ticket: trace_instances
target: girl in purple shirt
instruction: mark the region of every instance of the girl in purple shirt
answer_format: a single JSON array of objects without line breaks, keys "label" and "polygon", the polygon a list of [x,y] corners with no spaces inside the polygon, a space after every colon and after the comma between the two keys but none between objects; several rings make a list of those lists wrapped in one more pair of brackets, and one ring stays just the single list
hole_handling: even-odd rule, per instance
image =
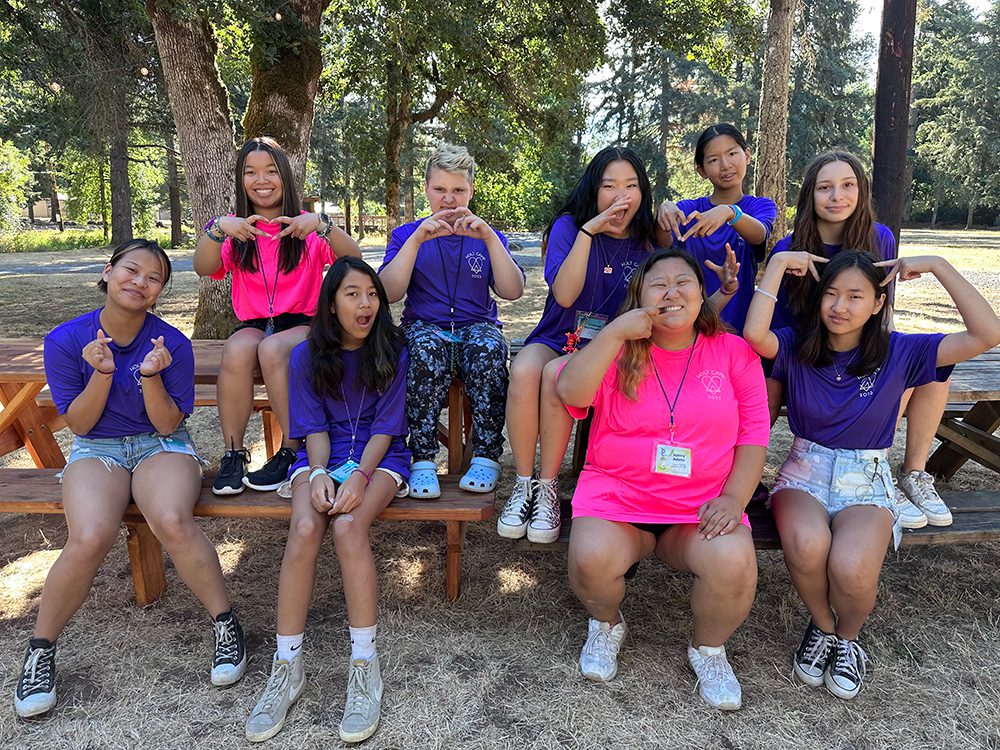
[{"label": "girl in purple shirt", "polygon": [[[857,641],[861,627],[874,607],[879,574],[890,540],[899,540],[893,484],[886,460],[903,392],[946,375],[954,365],[1000,344],[1000,320],[982,296],[947,261],[933,256],[875,261],[868,252],[842,251],[831,260],[804,252],[785,252],[771,258],[750,308],[743,335],[760,356],[775,360],[773,375],[784,383],[794,440],[789,457],[782,466],[770,502],[791,578],[811,617],[793,661],[794,674],[809,686],[825,685],[836,696],[851,700],[860,690],[867,658]],[[923,335],[888,332],[887,285],[916,278],[922,274],[933,274],[953,299],[967,329],[959,333]],[[818,282],[797,329],[769,329],[775,301],[786,272],[800,277],[809,272]],[[820,278],[816,265],[827,264]]]},{"label": "girl in purple shirt", "polygon": [[133,239],[116,247],[97,285],[107,296],[103,307],[60,325],[44,338],[44,367],[56,408],[76,437],[62,477],[62,500],[69,533],[65,546],[46,577],[33,635],[29,642],[15,693],[15,710],[22,718],[41,714],[55,706],[55,641],[88,595],[97,570],[119,535],[121,521],[130,501],[136,502],[151,530],[167,550],[179,575],[213,617],[216,647],[210,678],[215,685],[228,685],[240,679],[246,666],[243,632],[231,610],[216,550],[194,521],[192,511],[201,490],[201,467],[191,440],[183,424],[194,405],[194,369],[192,344],[182,333],[149,312],[171,277],[171,264],[166,254],[155,241]]},{"label": "girl in purple shirt", "polygon": [[[804,251],[825,258],[833,257],[843,248],[864,250],[880,261],[897,258],[896,240],[889,228],[876,222],[869,180],[860,161],[849,152],[831,151],[819,155],[806,169],[799,193],[793,234],[778,241],[772,251],[771,258],[787,250]],[[899,485],[895,493],[902,528],[920,528],[928,524],[946,526],[952,524],[952,515],[934,487],[933,477],[925,470],[930,448],[947,403],[950,382],[944,377],[906,391],[896,423],[907,413],[906,445],[903,463],[898,470]],[[779,290],[772,327],[794,326],[801,318],[816,284],[810,276],[791,278]],[[772,422],[776,419],[782,400],[781,384],[769,377],[768,386]],[[893,289],[888,288],[888,320],[891,328]]]},{"label": "girl in purple shirt", "polygon": [[268,683],[245,725],[246,737],[253,742],[268,739],[282,729],[289,707],[299,698],[305,686],[302,644],[319,554],[325,534],[331,525],[346,598],[351,646],[346,702],[339,734],[344,742],[359,742],[374,733],[379,722],[383,685],[375,647],[377,604],[377,574],[369,538],[370,525],[398,493],[406,494],[410,457],[404,443],[406,432],[405,406],[407,359],[403,332],[392,323],[387,295],[376,273],[362,260],[345,256],[332,265],[321,287],[318,309],[306,341],[297,346],[290,357],[290,419],[292,436],[305,441],[292,468],[292,514],[278,588],[277,646]]}]

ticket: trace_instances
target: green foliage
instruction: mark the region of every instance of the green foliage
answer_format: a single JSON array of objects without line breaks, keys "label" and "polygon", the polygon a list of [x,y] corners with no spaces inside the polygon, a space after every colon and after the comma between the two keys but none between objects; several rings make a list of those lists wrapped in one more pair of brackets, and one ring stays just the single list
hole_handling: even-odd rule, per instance
[{"label": "green foliage", "polygon": [[[85,228],[68,227],[61,232],[54,229],[40,228],[12,233],[0,233],[0,254],[11,253],[50,252],[90,249],[107,245],[100,228]],[[169,230],[156,229],[145,234],[145,236],[158,242],[164,247],[168,247],[170,236]]]},{"label": "green foliage", "polygon": [[27,189],[31,180],[31,176],[28,167],[29,161],[26,155],[22,154],[11,142],[0,140],[0,232],[9,232],[18,226],[21,209],[27,198]]}]

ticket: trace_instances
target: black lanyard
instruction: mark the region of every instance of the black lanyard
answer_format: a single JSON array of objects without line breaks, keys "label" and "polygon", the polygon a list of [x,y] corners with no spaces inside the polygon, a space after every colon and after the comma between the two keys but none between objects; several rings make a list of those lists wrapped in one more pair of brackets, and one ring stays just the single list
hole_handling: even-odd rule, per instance
[{"label": "black lanyard", "polygon": [[280,251],[275,260],[276,264],[274,276],[273,288],[269,289],[266,275],[264,270],[263,257],[257,241],[255,239],[255,246],[259,268],[261,273],[269,308],[269,324],[273,323],[274,311],[274,301],[276,297],[278,275],[280,267]]},{"label": "black lanyard", "polygon": [[464,235],[460,239],[458,266],[455,276],[455,283],[453,288],[449,285],[447,269],[444,257],[444,253],[439,238],[435,239],[442,270],[442,278],[448,298],[450,313],[450,325],[451,333],[454,334],[455,328],[454,313],[462,261],[464,256]]},{"label": "black lanyard", "polygon": [[697,341],[698,333],[696,330],[694,340],[679,384],[672,404],[669,399],[659,375],[654,361],[652,355],[652,351],[650,351],[650,364],[665,400],[668,406],[669,412],[669,418],[670,440],[673,445],[674,441],[675,427],[675,410],[678,404],[680,395],[693,355]]}]

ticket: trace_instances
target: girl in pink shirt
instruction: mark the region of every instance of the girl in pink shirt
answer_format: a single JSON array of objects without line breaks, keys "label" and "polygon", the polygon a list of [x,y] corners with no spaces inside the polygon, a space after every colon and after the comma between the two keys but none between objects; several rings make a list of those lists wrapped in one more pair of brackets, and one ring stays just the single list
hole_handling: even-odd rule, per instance
[{"label": "girl in pink shirt", "polygon": [[[291,350],[306,337],[310,320],[315,311],[325,268],[341,255],[362,256],[356,242],[322,213],[303,213],[288,158],[276,141],[266,136],[247,140],[238,156],[236,170],[236,215],[216,216],[206,225],[193,257],[195,272],[221,281],[231,271],[233,308],[241,323],[225,344],[217,385],[217,401],[226,450],[213,486],[214,494],[239,494],[245,486],[260,490],[276,490],[287,478],[289,468],[295,460],[298,441],[288,440],[288,369]],[[253,374],[259,365],[268,393],[269,402],[284,435],[281,449],[259,470],[246,474],[250,456],[243,443],[253,404]]]},{"label": "girl in pink shirt", "polygon": [[704,279],[698,263],[685,250],[657,250],[642,264],[631,280],[624,312],[600,332],[589,345],[568,361],[558,379],[557,392],[575,418],[595,409],[587,462],[574,494],[569,567],[571,585],[590,613],[588,637],[580,656],[581,672],[590,679],[606,682],[616,675],[618,650],[627,630],[619,608],[625,592],[625,572],[652,553],[672,567],[695,574],[691,598],[695,627],[688,653],[703,699],[714,707],[731,711],[741,706],[741,688],[727,661],[724,644],[749,613],[756,587],[756,558],[744,509],[762,474],[769,432],[766,391],[760,360],[742,339],[725,331],[718,314],[705,295]]}]

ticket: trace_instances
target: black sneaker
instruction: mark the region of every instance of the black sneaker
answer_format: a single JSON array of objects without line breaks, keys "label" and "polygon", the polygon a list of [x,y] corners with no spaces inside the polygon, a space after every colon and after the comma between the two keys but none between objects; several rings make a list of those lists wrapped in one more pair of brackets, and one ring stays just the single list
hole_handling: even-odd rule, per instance
[{"label": "black sneaker", "polygon": [[27,648],[21,673],[16,687],[14,704],[17,715],[23,718],[35,716],[49,711],[56,704],[55,675],[55,658],[56,644],[44,639],[31,639]]},{"label": "black sneaker", "polygon": [[283,447],[277,452],[258,470],[248,473],[242,480],[243,484],[249,488],[261,491],[269,491],[278,489],[288,478],[289,469],[297,459],[297,452],[291,448]]},{"label": "black sneaker", "polygon": [[826,633],[820,629],[810,620],[801,642],[795,654],[793,662],[793,671],[797,678],[805,684],[813,687],[817,687],[823,684],[825,674],[831,655],[837,644],[837,636],[832,633]]},{"label": "black sneaker", "polygon": [[241,493],[244,489],[243,480],[246,473],[246,467],[250,459],[249,452],[245,449],[234,450],[227,450],[220,461],[220,467],[213,483],[212,492],[217,495],[229,495]]},{"label": "black sneaker", "polygon": [[836,645],[831,656],[829,666],[825,676],[825,683],[828,690],[836,696],[846,700],[852,699],[859,693],[866,670],[867,655],[856,641],[843,639],[836,635]]},{"label": "black sneaker", "polygon": [[217,616],[213,623],[215,634],[215,650],[211,675],[212,684],[218,686],[230,685],[236,682],[243,676],[247,662],[243,630],[232,611]]}]

